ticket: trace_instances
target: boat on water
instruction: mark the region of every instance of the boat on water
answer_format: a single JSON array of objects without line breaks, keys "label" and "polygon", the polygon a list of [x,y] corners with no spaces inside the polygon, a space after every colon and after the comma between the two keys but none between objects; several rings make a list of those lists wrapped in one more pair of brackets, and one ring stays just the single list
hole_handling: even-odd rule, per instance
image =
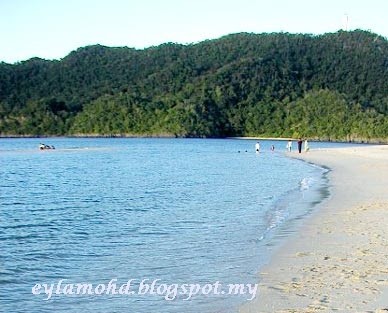
[{"label": "boat on water", "polygon": [[49,145],[45,145],[47,144],[40,143],[39,146],[39,150],[55,150],[55,148],[52,144],[51,146]]}]

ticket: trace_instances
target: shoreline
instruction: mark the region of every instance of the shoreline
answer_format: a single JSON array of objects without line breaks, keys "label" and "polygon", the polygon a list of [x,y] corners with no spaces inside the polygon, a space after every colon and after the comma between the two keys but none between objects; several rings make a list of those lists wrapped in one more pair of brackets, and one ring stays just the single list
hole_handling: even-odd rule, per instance
[{"label": "shoreline", "polygon": [[370,146],[364,147],[330,148],[315,150],[300,154],[294,152],[286,155],[320,166],[331,169],[328,174],[331,192],[330,198],[318,204],[310,215],[305,219],[294,233],[273,253],[270,263],[262,268],[259,274],[259,286],[257,298],[241,306],[239,312],[244,313],[284,312],[295,313],[322,312],[387,312],[388,306],[388,271],[386,260],[388,256],[387,234],[385,229],[388,224],[388,197],[385,193],[388,185],[388,146]]},{"label": "shoreline", "polygon": [[[367,139],[363,138],[358,140],[342,140],[338,139],[318,138],[307,138],[309,142],[321,142],[340,143],[359,144],[380,145],[384,145],[388,144],[388,139],[379,138],[375,138]],[[252,136],[240,137],[236,136],[238,137],[225,137],[225,139],[246,140],[258,140],[281,141],[286,141],[290,140],[295,142],[299,139],[297,138],[279,137],[263,137],[257,136],[259,137]]]},{"label": "shoreline", "polygon": [[[289,141],[287,140],[297,141],[299,138],[279,137],[245,136],[225,137],[191,137],[179,136],[171,134],[155,134],[151,135],[129,134],[114,134],[108,135],[94,134],[90,135],[82,134],[77,135],[0,135],[0,139],[26,139],[63,138],[117,138],[140,139],[145,139],[147,138],[154,139],[220,139],[249,140],[257,140],[280,141]],[[388,138],[362,138],[355,140],[346,140],[322,138],[310,138],[309,141],[312,142],[320,142],[343,143],[362,144],[379,145],[383,145],[388,144]]]}]

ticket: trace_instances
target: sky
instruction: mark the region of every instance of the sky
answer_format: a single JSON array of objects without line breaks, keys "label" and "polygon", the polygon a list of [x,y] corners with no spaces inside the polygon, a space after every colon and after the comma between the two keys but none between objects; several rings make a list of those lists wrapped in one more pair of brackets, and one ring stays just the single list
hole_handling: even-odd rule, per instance
[{"label": "sky", "polygon": [[346,16],[348,16],[348,30],[359,29],[368,30],[388,38],[388,0],[223,0],[78,0],[0,0],[0,61],[12,63],[35,57],[47,59],[60,59],[79,47],[95,44],[110,46],[126,46],[141,49],[167,42],[187,44],[220,37],[231,33],[246,32],[260,33],[267,32],[279,32],[321,34],[329,32],[335,32],[341,29],[346,30]]}]

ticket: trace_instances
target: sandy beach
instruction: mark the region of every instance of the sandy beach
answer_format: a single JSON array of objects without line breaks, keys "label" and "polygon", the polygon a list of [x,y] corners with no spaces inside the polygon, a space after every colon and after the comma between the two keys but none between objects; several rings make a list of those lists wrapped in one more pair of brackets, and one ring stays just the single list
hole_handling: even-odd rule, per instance
[{"label": "sandy beach", "polygon": [[388,312],[388,146],[356,146],[356,147],[314,150],[301,154],[293,153],[289,155],[312,163],[328,166],[331,170],[329,174],[331,197],[317,207],[314,214],[308,218],[298,232],[292,235],[286,243],[276,251],[269,265],[265,267],[259,275],[260,282],[258,296],[252,301],[242,306],[240,313],[260,312]]}]

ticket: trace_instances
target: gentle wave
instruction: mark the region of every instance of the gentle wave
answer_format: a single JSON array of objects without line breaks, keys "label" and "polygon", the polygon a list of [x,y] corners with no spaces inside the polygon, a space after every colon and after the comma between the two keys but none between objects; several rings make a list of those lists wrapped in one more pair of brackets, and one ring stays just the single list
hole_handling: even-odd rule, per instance
[{"label": "gentle wave", "polygon": [[[321,175],[321,170],[305,163],[287,158],[277,153],[269,153],[270,146],[276,142],[263,142],[261,155],[254,154],[254,141],[221,140],[123,139],[73,139],[61,138],[50,140],[57,148],[54,153],[28,153],[30,147],[35,147],[39,139],[7,140],[4,149],[13,151],[1,154],[0,240],[2,244],[0,283],[6,288],[9,299],[0,303],[5,311],[18,311],[41,312],[43,303],[41,298],[31,296],[31,287],[36,283],[50,283],[63,278],[78,281],[94,282],[113,277],[120,279],[148,277],[162,279],[169,283],[219,281],[226,283],[256,283],[258,266],[270,254],[264,247],[271,239],[271,234],[300,213],[292,208],[293,198],[287,199],[290,194],[300,199],[301,192],[310,192]],[[53,302],[44,302],[45,310],[76,312],[87,310],[125,312],[130,308],[133,312],[144,313],[155,311],[162,313],[230,311],[244,300],[237,297],[198,298],[188,302],[175,302],[173,307],[163,300],[144,297],[104,299],[77,298],[72,301],[59,297]],[[237,153],[246,150],[252,153]]]}]

